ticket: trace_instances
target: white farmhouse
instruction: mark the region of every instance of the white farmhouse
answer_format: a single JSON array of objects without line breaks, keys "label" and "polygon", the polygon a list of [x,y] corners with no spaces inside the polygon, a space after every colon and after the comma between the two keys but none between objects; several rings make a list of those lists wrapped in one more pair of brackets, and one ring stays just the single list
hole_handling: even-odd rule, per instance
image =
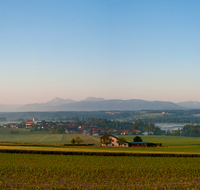
[{"label": "white farmhouse", "polygon": [[[107,138],[111,139],[111,143],[106,146],[112,146],[119,147],[120,145],[117,143],[118,139],[118,138],[108,133],[108,134],[105,135],[100,138],[101,142],[102,147],[103,146],[105,146],[107,145],[103,143],[103,139],[106,137],[109,137]],[[124,147],[129,147],[129,143],[128,142],[124,142],[121,146]]]},{"label": "white farmhouse", "polygon": [[151,135],[155,134],[151,131],[146,131],[141,134],[145,135]]}]

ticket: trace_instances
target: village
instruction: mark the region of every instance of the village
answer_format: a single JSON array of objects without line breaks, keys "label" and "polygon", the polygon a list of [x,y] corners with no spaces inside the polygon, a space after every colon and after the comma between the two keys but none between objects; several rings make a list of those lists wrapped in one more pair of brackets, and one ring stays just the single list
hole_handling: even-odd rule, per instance
[{"label": "village", "polygon": [[[125,123],[113,122],[108,120],[102,119],[97,120],[99,121],[83,121],[85,122],[77,121],[61,121],[63,122],[55,121],[57,122],[51,121],[36,121],[34,116],[33,119],[27,120],[26,122],[16,123],[7,123],[0,126],[2,128],[16,128],[14,129],[22,128],[26,128],[27,130],[36,131],[47,131],[52,133],[63,134],[61,133],[72,134],[80,134],[87,133],[93,136],[99,136],[104,135],[108,133],[118,135],[154,135],[154,132],[156,127],[151,124],[150,127],[153,130],[141,130],[142,126],[141,127],[141,123],[137,125],[137,123]],[[102,124],[102,120],[104,121]],[[148,128],[147,126],[146,129]]]}]

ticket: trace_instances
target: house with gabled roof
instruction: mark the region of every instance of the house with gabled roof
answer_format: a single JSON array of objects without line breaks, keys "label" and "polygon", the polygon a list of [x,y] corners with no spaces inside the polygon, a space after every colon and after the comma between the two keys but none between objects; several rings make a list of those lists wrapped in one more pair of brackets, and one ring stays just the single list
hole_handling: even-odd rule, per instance
[{"label": "house with gabled roof", "polygon": [[113,133],[117,132],[117,130],[112,128],[108,130],[110,131],[109,132]]},{"label": "house with gabled roof", "polygon": [[11,123],[9,124],[11,128],[18,128],[17,124],[18,126],[18,123]]},{"label": "house with gabled roof", "polygon": [[121,131],[121,135],[127,135],[131,134],[130,129],[126,130],[125,129],[122,133]]},{"label": "house with gabled roof", "polygon": [[[103,139],[106,137],[109,137],[107,138],[111,139],[111,143],[109,144],[107,146],[118,147],[120,146],[118,143],[117,142],[119,138],[115,136],[110,134],[111,133],[109,133],[105,135],[101,137],[100,136],[100,141],[102,146],[106,146],[106,145],[106,144],[103,143]],[[121,146],[123,147],[129,147],[129,144],[126,140]]]},{"label": "house with gabled roof", "polygon": [[133,130],[133,133],[134,131],[136,135],[140,134],[142,132],[138,130]]},{"label": "house with gabled roof", "polygon": [[145,135],[151,135],[155,134],[151,131],[146,131],[141,134]]}]

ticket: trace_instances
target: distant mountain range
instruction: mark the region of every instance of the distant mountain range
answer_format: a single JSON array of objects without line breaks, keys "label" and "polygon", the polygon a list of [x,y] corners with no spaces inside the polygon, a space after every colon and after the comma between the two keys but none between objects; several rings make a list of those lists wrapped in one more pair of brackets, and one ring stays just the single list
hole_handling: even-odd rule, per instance
[{"label": "distant mountain range", "polygon": [[163,101],[149,101],[137,99],[124,100],[116,99],[106,100],[102,98],[89,97],[85,99],[80,101],[76,101],[71,99],[62,99],[57,97],[53,99],[52,100],[45,103],[38,103],[22,105],[12,105],[0,104],[0,112],[25,112],[38,111],[36,112],[43,111],[98,111],[119,110],[123,111],[128,110],[126,111],[145,110],[173,110],[194,109],[200,109],[200,102],[195,102],[193,101],[176,103]]},{"label": "distant mountain range", "polygon": [[187,102],[182,102],[176,103],[177,105],[190,109],[200,109],[200,102],[196,101],[185,101]]},{"label": "distant mountain range", "polygon": [[5,104],[0,104],[0,112],[15,112],[18,108],[22,106],[23,105],[17,105],[13,104],[15,105]]}]

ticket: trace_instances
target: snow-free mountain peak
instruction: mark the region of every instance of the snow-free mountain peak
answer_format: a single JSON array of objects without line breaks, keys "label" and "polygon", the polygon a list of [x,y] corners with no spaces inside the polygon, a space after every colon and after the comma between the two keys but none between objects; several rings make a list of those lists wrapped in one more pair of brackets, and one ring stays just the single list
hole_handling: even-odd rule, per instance
[{"label": "snow-free mountain peak", "polygon": [[45,103],[46,106],[56,106],[65,104],[77,102],[71,99],[62,99],[57,97],[53,99],[52,100]]},{"label": "snow-free mountain peak", "polygon": [[[149,101],[136,99],[124,100],[116,99],[106,100],[102,98],[89,97],[81,101],[75,101],[71,99],[63,99],[57,97],[45,103],[40,103],[28,104],[18,107],[14,110],[9,108],[4,105],[0,105],[0,112],[7,112],[12,111],[12,110],[17,112],[44,111],[89,111],[110,110],[125,110],[127,111],[152,109],[153,110],[181,110],[186,109],[187,106],[179,105],[176,104],[172,102],[156,101]],[[194,102],[196,103],[198,107],[199,102]]]},{"label": "snow-free mountain peak", "polygon": [[100,98],[92,97],[88,97],[85,99],[81,101],[104,101],[105,99],[101,97]]}]

